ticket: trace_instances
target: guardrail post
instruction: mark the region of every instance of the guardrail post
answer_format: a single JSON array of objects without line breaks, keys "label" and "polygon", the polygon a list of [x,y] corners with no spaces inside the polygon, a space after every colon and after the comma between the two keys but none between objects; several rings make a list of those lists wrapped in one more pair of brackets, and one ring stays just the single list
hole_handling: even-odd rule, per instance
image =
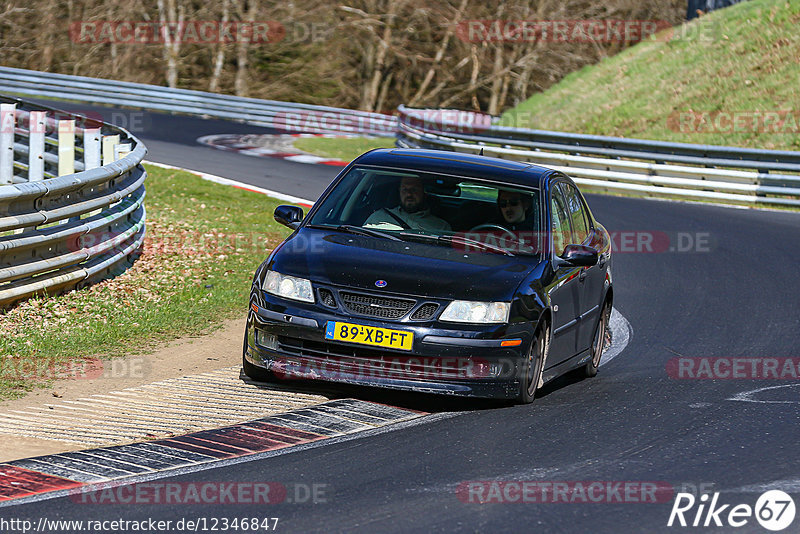
[{"label": "guardrail post", "polygon": [[92,129],[84,129],[83,134],[84,162],[85,170],[101,167],[101,129],[97,128]]},{"label": "guardrail post", "polygon": [[28,172],[28,182],[44,180],[44,163],[45,141],[46,119],[46,112],[42,111],[32,111],[29,115],[29,149]]},{"label": "guardrail post", "polygon": [[58,123],[58,176],[62,176],[70,174],[74,174],[75,170],[74,165],[75,143],[75,120],[60,120]]},{"label": "guardrail post", "polygon": [[123,158],[129,154],[131,150],[131,143],[124,143],[122,144],[118,144],[114,146],[114,154],[115,162]]},{"label": "guardrail post", "polygon": [[104,136],[102,140],[102,146],[103,166],[107,165],[115,161],[115,154],[114,149],[115,145],[119,144],[120,140],[120,136],[117,134],[114,135]]},{"label": "guardrail post", "polygon": [[4,103],[0,105],[0,185],[7,185],[12,183],[13,177],[14,152],[13,152],[15,128],[15,118],[16,104],[6,104]]}]

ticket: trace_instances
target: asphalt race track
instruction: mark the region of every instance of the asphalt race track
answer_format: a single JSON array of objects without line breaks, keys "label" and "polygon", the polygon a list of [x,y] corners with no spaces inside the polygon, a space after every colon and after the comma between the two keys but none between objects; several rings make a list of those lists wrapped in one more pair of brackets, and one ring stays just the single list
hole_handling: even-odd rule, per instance
[{"label": "asphalt race track", "polygon": [[[612,232],[637,232],[647,240],[655,236],[658,252],[617,252],[614,257],[615,306],[631,324],[633,333],[627,348],[592,379],[563,378],[548,387],[531,406],[511,406],[355,389],[349,395],[429,412],[440,412],[407,426],[293,452],[162,479],[158,482],[270,482],[325,485],[324,502],[285,502],[267,505],[76,504],[69,496],[0,508],[0,518],[59,519],[153,519],[278,517],[278,532],[607,532],[700,531],[702,527],[667,527],[675,493],[657,503],[634,502],[634,496],[605,502],[470,502],[463,490],[468,481],[629,482],[628,486],[654,481],[680,491],[720,492],[719,503],[755,505],[758,495],[769,489],[783,489],[800,505],[800,377],[784,374],[784,380],[739,378],[721,379],[674,378],[680,358],[741,358],[800,358],[800,293],[797,283],[800,261],[800,214],[736,209],[716,206],[590,195],[588,201],[597,218]],[[148,159],[220,175],[289,194],[315,199],[339,169],[229,154],[194,144],[194,138],[211,133],[258,132],[255,128],[224,122],[150,114],[150,128],[137,134],[150,149]],[[738,532],[765,532],[753,516]],[[685,515],[691,522],[697,506]],[[797,532],[798,518],[788,531]]]}]

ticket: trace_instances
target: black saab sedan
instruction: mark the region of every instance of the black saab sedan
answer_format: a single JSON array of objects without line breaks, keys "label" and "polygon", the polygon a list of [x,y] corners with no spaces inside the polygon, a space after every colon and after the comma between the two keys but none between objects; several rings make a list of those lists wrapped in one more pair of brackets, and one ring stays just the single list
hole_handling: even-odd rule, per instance
[{"label": "black saab sedan", "polygon": [[466,154],[424,150],[386,149],[370,151],[353,161],[334,180],[306,216],[297,206],[278,206],[273,217],[295,231],[257,268],[253,283],[243,351],[243,372],[255,380],[313,379],[424,392],[512,399],[528,404],[543,383],[578,367],[589,377],[597,374],[613,299],[609,234],[594,218],[583,196],[569,177],[557,171],[529,164]]}]

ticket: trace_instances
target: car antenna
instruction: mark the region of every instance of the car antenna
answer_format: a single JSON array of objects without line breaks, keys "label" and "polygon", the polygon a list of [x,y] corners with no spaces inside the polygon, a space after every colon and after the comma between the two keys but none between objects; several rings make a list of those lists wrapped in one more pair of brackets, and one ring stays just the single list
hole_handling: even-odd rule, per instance
[{"label": "car antenna", "polygon": [[483,156],[484,154],[484,149],[482,146],[479,153],[480,156]]}]

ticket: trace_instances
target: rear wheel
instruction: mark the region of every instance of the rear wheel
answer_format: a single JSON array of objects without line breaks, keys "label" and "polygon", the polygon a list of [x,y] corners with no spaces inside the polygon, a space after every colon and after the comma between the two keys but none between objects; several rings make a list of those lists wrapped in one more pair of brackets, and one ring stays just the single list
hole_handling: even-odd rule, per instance
[{"label": "rear wheel", "polygon": [[592,345],[592,357],[586,364],[584,371],[585,377],[593,377],[597,375],[603,351],[605,347],[605,343],[611,309],[609,305],[605,304],[602,309],[595,332]]},{"label": "rear wheel", "polygon": [[527,404],[533,402],[536,392],[543,382],[543,371],[549,347],[548,331],[546,327],[542,327],[537,333],[534,339],[531,343],[527,353],[520,379],[519,392],[517,398],[518,403]]}]

